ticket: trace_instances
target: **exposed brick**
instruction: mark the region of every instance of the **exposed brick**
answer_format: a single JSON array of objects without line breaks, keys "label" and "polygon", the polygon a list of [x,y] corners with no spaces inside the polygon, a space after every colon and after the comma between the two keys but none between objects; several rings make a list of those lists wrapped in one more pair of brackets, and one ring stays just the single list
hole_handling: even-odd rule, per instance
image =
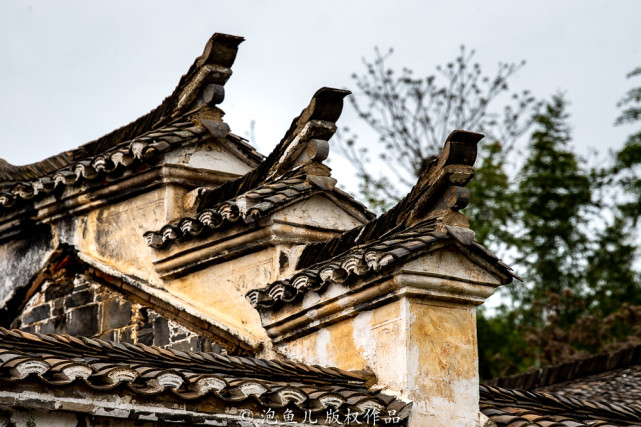
[{"label": "exposed brick", "polygon": [[142,344],[149,345],[153,345],[153,333],[142,334],[138,333],[137,342]]},{"label": "exposed brick", "polygon": [[102,307],[103,329],[114,329],[123,327],[131,324],[132,310],[132,306],[131,302],[115,297],[114,298],[104,301]]},{"label": "exposed brick", "polygon": [[198,351],[197,346],[198,348],[198,344],[196,338],[197,337],[191,337],[190,339],[174,343],[172,343],[165,348],[170,348],[175,350],[186,351]]},{"label": "exposed brick", "polygon": [[76,292],[84,290],[90,288],[91,284],[91,282],[87,280],[77,280],[74,287],[74,292]]},{"label": "exposed brick", "polygon": [[28,324],[48,318],[50,315],[50,306],[47,304],[34,307],[27,313],[23,315],[22,320],[23,324]]},{"label": "exposed brick", "polygon": [[181,332],[174,335],[172,335],[172,341],[179,341],[187,338],[187,334],[183,332]]},{"label": "exposed brick", "polygon": [[[61,302],[61,300],[55,300],[51,311],[51,317],[54,318],[64,317],[65,311],[65,310]],[[58,303],[60,304],[55,304]]]},{"label": "exposed brick", "polygon": [[99,337],[101,339],[113,341],[117,341],[115,335],[115,331],[113,330],[109,330],[111,331],[107,331],[100,334]]},{"label": "exposed brick", "polygon": [[60,333],[56,329],[55,325],[52,320],[47,320],[40,323],[40,330],[39,332],[43,334],[56,333]]},{"label": "exposed brick", "polygon": [[45,295],[45,301],[49,301],[63,297],[67,295],[71,294],[73,287],[73,283],[67,282],[58,281],[57,283],[53,283],[48,286],[44,293]]},{"label": "exposed brick", "polygon": [[67,317],[66,315],[63,311],[61,314],[51,318],[51,320],[53,323],[55,327],[56,333],[63,334],[69,333],[67,331]]},{"label": "exposed brick", "polygon": [[65,297],[65,308],[71,308],[79,306],[88,304],[93,302],[94,297],[94,293],[91,289],[78,292],[74,292],[72,295]]},{"label": "exposed brick", "polygon": [[143,307],[139,310],[140,316],[141,314],[142,319],[138,327],[139,332],[143,329],[148,328],[152,328],[153,326],[151,322],[150,321],[150,315],[149,310]]},{"label": "exposed brick", "polygon": [[218,345],[214,344],[212,346],[212,342],[207,338],[200,336],[197,339],[197,351],[210,352],[214,352],[219,353],[219,351],[215,351],[215,347],[219,347]]},{"label": "exposed brick", "polygon": [[223,348],[219,345],[217,343],[213,343],[209,340],[207,340],[209,343],[210,348],[209,349],[205,346],[202,347],[204,347],[203,351],[216,353],[217,354],[222,354]]},{"label": "exposed brick", "polygon": [[19,329],[26,332],[28,332],[32,333],[36,332],[36,328],[35,325],[30,325],[32,326],[24,326]]},{"label": "exposed brick", "polygon": [[159,346],[166,346],[169,342],[169,329],[168,322],[165,318],[157,317],[154,321],[154,345]]},{"label": "exposed brick", "polygon": [[134,342],[134,334],[135,326],[130,326],[120,330],[120,337],[119,342],[122,343],[129,343],[133,344]]},{"label": "exposed brick", "polygon": [[76,336],[92,336],[96,335],[100,332],[99,317],[99,306],[96,304],[91,304],[86,306],[80,307],[72,311],[69,314],[68,334]]}]

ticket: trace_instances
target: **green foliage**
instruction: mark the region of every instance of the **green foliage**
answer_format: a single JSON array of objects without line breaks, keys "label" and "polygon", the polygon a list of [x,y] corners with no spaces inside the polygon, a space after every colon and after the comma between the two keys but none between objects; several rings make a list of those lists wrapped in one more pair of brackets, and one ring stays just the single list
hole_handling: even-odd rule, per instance
[{"label": "green foliage", "polygon": [[619,309],[623,302],[641,306],[641,279],[638,273],[632,268],[636,257],[637,248],[632,241],[633,230],[626,224],[626,220],[619,215],[613,222],[600,233],[596,241],[595,248],[587,257],[586,279],[588,288],[590,292],[589,299],[591,301],[590,306],[596,308],[605,315],[609,315]]},{"label": "green foliage", "polygon": [[[641,121],[641,87],[637,87],[629,90],[617,105],[620,107],[625,107],[615,122],[615,125],[632,124]],[[639,76],[641,76],[641,67],[638,67],[627,75],[628,78]]]},{"label": "green foliage", "polygon": [[[619,184],[624,192],[624,201],[618,206],[624,216],[629,219],[636,225],[641,214],[641,128],[628,137],[623,149],[616,154],[616,160],[614,172],[618,174]],[[616,120],[615,125],[634,125],[641,121],[641,87],[630,89],[618,105],[624,108],[620,116]],[[641,76],[641,66],[628,74],[628,78],[632,77]]]},{"label": "green foliage", "polygon": [[28,418],[26,423],[26,427],[36,427],[36,425],[35,420],[31,411],[30,411],[28,415]]},{"label": "green foliage", "polygon": [[520,254],[516,261],[523,269],[526,282],[534,284],[521,299],[528,302],[541,298],[546,291],[559,292],[564,289],[577,290],[581,285],[581,254],[585,253],[587,245],[587,236],[582,226],[585,221],[586,213],[591,204],[591,183],[585,170],[569,146],[570,134],[567,122],[566,103],[558,94],[545,107],[545,112],[537,116],[533,133],[528,148],[529,155],[519,174],[515,210],[518,216],[518,234],[516,244]]},{"label": "green foliage", "polygon": [[518,178],[516,195],[508,196],[516,203],[513,230],[519,230],[512,242],[519,252],[515,263],[525,278],[525,285],[511,287],[513,308],[502,307],[492,318],[480,317],[479,334],[489,338],[480,357],[481,374],[485,378],[521,372],[529,367],[538,367],[566,362],[599,352],[608,351],[639,343],[641,308],[641,277],[633,267],[638,249],[633,240],[635,223],[640,212],[632,206],[639,198],[627,197],[621,204],[614,200],[595,200],[594,195],[602,192],[617,195],[617,188],[634,189],[638,179],[632,169],[639,164],[635,147],[628,142],[615,157],[615,166],[591,170],[573,153],[569,145],[570,137],[564,100],[556,95],[538,118],[527,149],[528,154]]},{"label": "green foliage", "polygon": [[496,141],[490,144],[486,144],[475,169],[475,179],[468,184],[471,200],[465,212],[471,219],[470,228],[476,232],[476,240],[480,243],[489,247],[497,247],[503,243],[513,243],[509,227],[514,219],[513,212],[515,193],[510,185],[510,180],[505,170],[505,157],[501,143]]},{"label": "green foliage", "polygon": [[[341,151],[357,168],[361,194],[375,211],[384,212],[402,196],[438,152],[450,131],[459,128],[484,132],[487,137],[480,149],[475,178],[468,186],[472,200],[464,212],[470,217],[476,240],[501,254],[509,253],[513,266],[524,278],[524,283],[517,282],[508,287],[506,303],[490,313],[480,309],[478,315],[479,364],[482,378],[514,374],[530,368],[565,362],[593,353],[641,343],[641,277],[634,267],[639,252],[634,239],[641,212],[641,130],[634,131],[621,150],[597,168],[590,168],[572,149],[567,101],[560,95],[553,96],[544,107],[526,91],[513,96],[512,102],[496,109],[498,96],[508,91],[507,81],[523,64],[502,64],[494,77],[483,75],[479,65],[471,62],[473,55],[462,48],[460,55],[444,67],[437,67],[437,75],[416,79],[408,68],[397,74],[384,63],[391,53],[377,56],[372,62],[365,61],[366,74],[353,76],[361,93],[351,100],[361,118],[379,135],[380,160],[374,173],[370,161],[371,146],[363,146],[347,129],[339,134]],[[615,125],[633,125],[641,122],[641,87],[627,92],[618,105],[623,109]],[[509,172],[517,162],[514,155],[516,140],[531,129],[529,142],[523,149],[522,163],[517,173]],[[636,68],[628,77],[641,76],[641,68]]]},{"label": "green foliage", "polygon": [[392,207],[399,198],[395,197],[380,197],[380,194],[393,187],[387,177],[382,177],[378,179],[373,178],[371,175],[359,173],[358,175],[359,181],[359,191],[364,200],[364,201],[371,210],[377,213],[381,213],[386,211]]},{"label": "green foliage", "polygon": [[487,379],[505,376],[524,371],[535,363],[532,357],[524,357],[529,346],[519,325],[518,313],[505,306],[500,306],[493,315],[487,315],[486,311],[481,308],[477,311],[477,334],[479,346],[479,374],[482,379]]}]

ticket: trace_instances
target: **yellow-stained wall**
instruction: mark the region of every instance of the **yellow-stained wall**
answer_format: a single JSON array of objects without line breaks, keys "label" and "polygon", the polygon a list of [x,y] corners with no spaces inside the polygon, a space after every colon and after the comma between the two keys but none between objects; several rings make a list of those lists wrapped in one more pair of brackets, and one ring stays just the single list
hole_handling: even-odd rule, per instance
[{"label": "yellow-stained wall", "polygon": [[137,277],[157,285],[162,284],[152,265],[152,253],[143,236],[144,232],[162,227],[166,221],[165,212],[165,203],[166,189],[158,188],[119,203],[106,205],[81,216],[76,219],[77,229],[75,235],[75,243],[79,250],[125,274]]},{"label": "yellow-stained wall", "polygon": [[370,370],[376,374],[378,383],[414,402],[412,412],[411,426],[474,426],[477,420],[478,408],[478,362],[474,306],[421,301],[411,298],[403,298],[390,304],[360,313],[354,317],[321,329],[311,334],[281,345],[279,349],[287,356],[298,361],[325,366],[334,366],[349,370]]},{"label": "yellow-stained wall", "polygon": [[277,246],[268,248],[237,258],[230,262],[215,264],[181,277],[166,282],[165,286],[168,291],[194,306],[204,313],[216,319],[225,324],[237,329],[242,333],[247,333],[254,339],[259,340],[266,339],[265,330],[261,325],[258,313],[245,298],[245,294],[258,284],[270,283],[278,275],[278,260],[279,252]]},{"label": "yellow-stained wall", "polygon": [[[308,293],[300,303],[287,305],[271,314],[264,314],[263,322],[278,344],[277,348],[288,357],[301,362],[350,370],[368,370],[375,373],[378,384],[413,402],[410,426],[476,426],[478,422],[478,353],[476,331],[476,306],[492,294],[501,282],[498,277],[453,247],[448,246],[436,250],[397,267],[397,272],[389,279],[353,284],[349,286],[332,284],[322,294]],[[388,301],[378,306],[371,303],[382,298]]]}]

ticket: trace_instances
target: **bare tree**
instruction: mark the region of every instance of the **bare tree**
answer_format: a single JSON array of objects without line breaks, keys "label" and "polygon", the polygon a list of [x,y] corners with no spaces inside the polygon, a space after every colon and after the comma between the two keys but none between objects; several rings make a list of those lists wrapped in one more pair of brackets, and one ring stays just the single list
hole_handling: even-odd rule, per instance
[{"label": "bare tree", "polygon": [[360,181],[360,191],[374,209],[383,210],[394,202],[406,188],[412,185],[434,155],[439,152],[446,137],[453,129],[465,129],[484,133],[494,142],[500,142],[504,157],[512,150],[514,143],[531,125],[534,114],[540,105],[528,91],[512,94],[510,100],[498,110],[491,108],[500,95],[508,92],[508,81],[525,63],[499,63],[495,76],[484,75],[478,63],[473,63],[474,51],[467,51],[463,45],[455,60],[436,68],[437,73],[423,78],[414,78],[412,70],[405,68],[399,73],[388,67],[386,62],[392,53],[392,48],[384,55],[376,48],[374,61],[363,60],[366,71],[363,75],[352,74],[359,91],[350,100],[357,113],[378,135],[378,149],[373,152],[382,160],[381,167],[389,169],[385,172],[375,176],[369,167],[371,150],[359,142],[355,134],[344,128],[338,136],[340,153],[356,167]]}]

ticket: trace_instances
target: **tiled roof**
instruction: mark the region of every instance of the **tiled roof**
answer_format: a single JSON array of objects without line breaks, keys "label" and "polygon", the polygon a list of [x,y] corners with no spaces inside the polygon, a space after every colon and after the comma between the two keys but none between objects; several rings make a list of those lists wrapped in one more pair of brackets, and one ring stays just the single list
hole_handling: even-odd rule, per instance
[{"label": "tiled roof", "polygon": [[270,309],[282,303],[292,302],[308,291],[320,291],[332,282],[347,282],[356,277],[363,277],[376,274],[381,277],[385,271],[401,261],[408,261],[416,257],[449,244],[454,244],[485,257],[508,281],[518,276],[495,256],[473,240],[474,232],[468,228],[454,224],[466,225],[467,219],[457,211],[466,205],[469,195],[464,187],[474,175],[473,165],[476,155],[476,145],[483,135],[462,131],[454,131],[448,138],[443,152],[433,162],[407,196],[394,207],[380,217],[362,226],[355,228],[327,241],[308,245],[302,253],[297,264],[298,271],[289,279],[276,281],[265,288],[250,290],[246,296],[255,308]]},{"label": "tiled roof", "polygon": [[[224,97],[223,86],[231,74],[230,68],[234,61],[238,47],[244,38],[222,34],[214,34],[207,44],[204,52],[192,65],[173,92],[155,109],[131,123],[116,130],[98,139],[71,150],[30,165],[16,166],[0,160],[0,209],[14,206],[17,202],[52,193],[62,187],[86,181],[99,181],[107,174],[121,173],[123,169],[147,163],[154,158],[154,154],[165,150],[174,144],[191,142],[203,137],[207,132],[207,124],[194,117],[194,113],[204,108],[212,109],[214,104],[220,103]],[[240,138],[229,133],[225,124],[226,137],[233,141],[250,159],[261,160],[261,156]],[[205,101],[197,99],[203,89]],[[222,124],[218,119],[208,121]]]},{"label": "tiled roof", "polygon": [[250,404],[274,409],[288,407],[303,411],[322,412],[330,408],[344,414],[347,410],[363,413],[369,408],[385,413],[392,410],[404,420],[409,413],[410,405],[384,393],[368,389],[365,377],[337,369],[306,365],[289,361],[285,362],[198,352],[184,352],[143,345],[121,344],[101,340],[60,335],[41,335],[0,328],[0,383],[5,390],[10,390],[12,385],[31,381],[46,386],[67,387],[88,386],[93,392],[113,394],[124,387],[129,392],[143,396],[169,393],[183,400],[211,399],[239,406]]},{"label": "tiled roof", "polygon": [[291,168],[287,161],[288,154],[292,154],[298,142],[306,142],[313,138],[329,140],[336,130],[335,123],[342,111],[343,105],[343,99],[350,91],[328,88],[321,88],[314,95],[310,103],[293,122],[283,138],[266,159],[256,168],[242,177],[225,183],[212,191],[207,192],[199,203],[198,210],[203,209],[234,198],[242,194],[259,187],[270,179],[287,173]]},{"label": "tiled roof", "polygon": [[641,405],[641,364],[621,369],[613,370],[585,377],[562,383],[536,389],[536,391],[541,391],[553,393],[576,398],[606,402],[615,402],[621,404],[634,404]]},{"label": "tiled roof", "polygon": [[573,397],[626,403],[641,402],[641,346],[636,346],[624,350],[599,354],[594,356],[518,375],[488,380],[486,384],[500,387],[554,392]]},{"label": "tiled roof", "polygon": [[[328,260],[358,245],[373,241],[403,228],[412,223],[429,216],[441,216],[450,209],[456,211],[464,207],[468,200],[467,191],[464,187],[474,176],[473,166],[477,152],[477,143],[482,139],[483,135],[466,131],[456,130],[449,135],[442,153],[429,165],[408,194],[392,208],[375,220],[362,226],[349,231],[328,241],[309,245],[302,254],[297,265],[298,268],[304,268],[316,263],[320,260]],[[456,189],[455,194],[450,194],[448,202],[453,206],[442,206],[439,200],[448,187]]]},{"label": "tiled roof", "polygon": [[329,260],[320,262],[298,272],[289,279],[277,281],[265,288],[252,290],[246,294],[248,299],[255,308],[273,308],[282,303],[291,302],[301,297],[308,291],[321,292],[332,282],[349,284],[355,278],[365,278],[376,275],[380,277],[385,275],[385,271],[401,262],[405,262],[447,245],[457,245],[465,247],[472,251],[491,257],[504,270],[513,274],[511,269],[479,244],[471,240],[460,239],[460,227],[446,226],[447,233],[436,229],[436,219],[428,219],[400,232],[357,246]]},{"label": "tiled roof", "polygon": [[593,427],[641,425],[641,408],[638,404],[626,406],[614,403],[609,403],[571,398],[558,394],[511,389],[507,389],[485,385],[480,385],[480,411],[499,427],[524,427],[529,426],[552,427]]},{"label": "tiled roof", "polygon": [[487,385],[503,387],[513,389],[520,389],[557,394],[562,396],[606,403],[615,402],[619,404],[641,406],[641,346],[636,346],[619,351],[604,353],[578,360],[514,376],[494,379],[487,381]]},{"label": "tiled roof", "polygon": [[77,161],[69,161],[68,164],[47,174],[32,180],[4,183],[4,191],[0,192],[0,208],[13,206],[18,201],[32,199],[43,195],[50,194],[68,185],[73,185],[83,182],[101,181],[106,176],[119,174],[127,168],[146,163],[154,159],[156,155],[165,151],[175,144],[181,144],[198,140],[208,133],[205,128],[190,121],[179,121],[141,135],[131,140],[121,142],[99,154],[83,158]]},{"label": "tiled roof", "polygon": [[253,170],[241,177],[227,182],[216,188],[200,188],[195,207],[197,214],[173,221],[158,230],[145,232],[148,245],[154,248],[159,249],[179,240],[187,240],[238,221],[242,219],[246,223],[252,223],[257,219],[272,212],[276,209],[320,192],[337,198],[347,203],[366,218],[373,218],[374,214],[346,193],[335,187],[336,180],[330,177],[330,170],[320,163],[325,157],[327,153],[318,156],[305,154],[305,160],[300,164],[295,163],[302,153],[327,143],[336,130],[335,122],[340,115],[343,105],[343,98],[350,92],[342,90],[329,88],[321,88],[316,92],[307,108],[295,119],[283,138],[268,157]]},{"label": "tiled roof", "polygon": [[332,178],[313,176],[308,175],[303,167],[299,167],[286,174],[267,181],[255,188],[231,199],[202,210],[190,217],[184,217],[166,225],[161,230],[145,232],[145,237],[149,246],[160,248],[179,240],[185,240],[198,236],[203,236],[214,230],[219,230],[239,221],[246,223],[253,223],[260,218],[295,202],[319,193],[332,196],[345,201],[365,215],[370,217],[374,216],[364,206],[338,188],[332,188],[335,182]]}]

